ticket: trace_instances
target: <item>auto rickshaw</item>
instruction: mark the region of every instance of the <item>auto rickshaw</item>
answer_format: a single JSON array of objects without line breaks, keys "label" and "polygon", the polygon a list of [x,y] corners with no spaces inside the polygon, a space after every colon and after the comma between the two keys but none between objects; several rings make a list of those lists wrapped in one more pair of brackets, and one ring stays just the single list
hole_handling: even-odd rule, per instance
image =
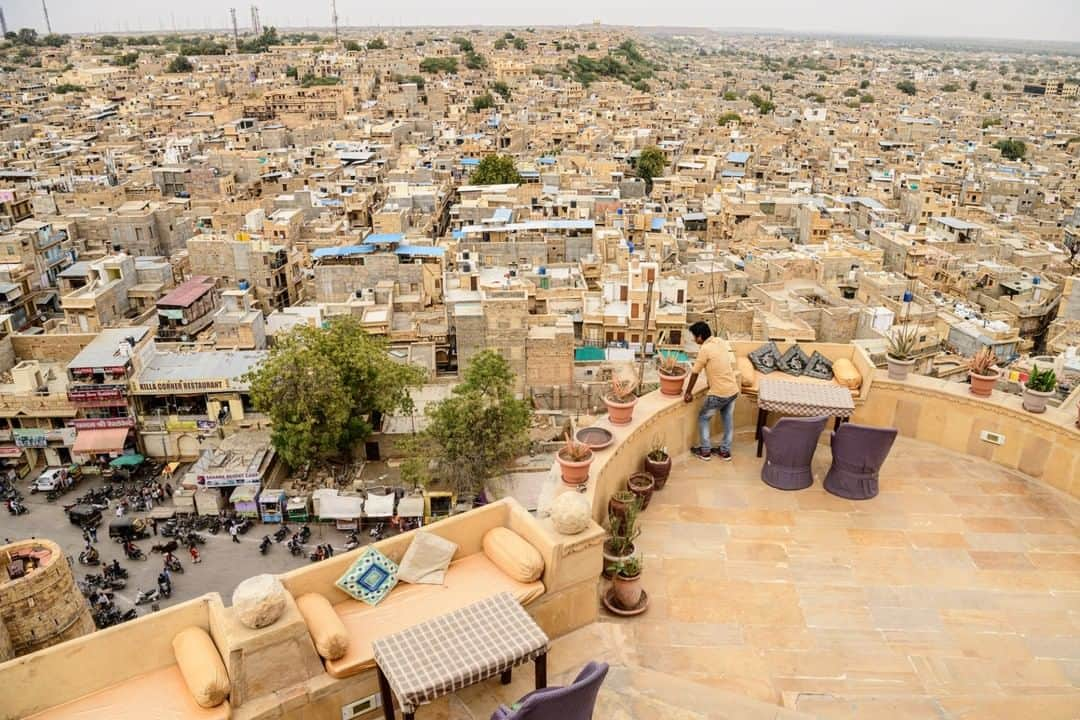
[{"label": "auto rickshaw", "polygon": [[70,522],[74,525],[85,528],[98,526],[102,520],[101,511],[89,504],[77,504],[68,511],[68,515]]},{"label": "auto rickshaw", "polygon": [[149,536],[149,532],[146,529],[146,522],[141,518],[123,517],[110,522],[108,531],[109,537],[121,542],[140,540]]}]

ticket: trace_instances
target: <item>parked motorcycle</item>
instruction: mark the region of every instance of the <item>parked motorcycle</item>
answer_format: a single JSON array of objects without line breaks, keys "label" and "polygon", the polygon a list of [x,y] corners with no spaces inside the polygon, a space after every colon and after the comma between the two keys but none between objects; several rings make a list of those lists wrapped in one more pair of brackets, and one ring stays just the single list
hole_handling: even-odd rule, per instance
[{"label": "parked motorcycle", "polygon": [[288,543],[288,548],[293,556],[301,556],[304,551],[299,535],[294,535]]},{"label": "parked motorcycle", "polygon": [[259,545],[259,549],[260,553],[265,555],[273,543],[268,535],[263,537],[263,538]]},{"label": "parked motorcycle", "polygon": [[347,538],[345,545],[345,551],[347,552],[355,549],[360,546],[360,541],[356,533],[357,532],[351,532]]},{"label": "parked motorcycle", "polygon": [[157,602],[161,597],[159,588],[154,588],[148,591],[144,590],[139,591],[134,601],[135,605],[141,605],[147,603]]},{"label": "parked motorcycle", "polygon": [[184,569],[180,561],[175,556],[167,555],[165,559],[164,567],[171,572],[176,572],[182,574],[184,573]]},{"label": "parked motorcycle", "polygon": [[7,502],[7,507],[9,514],[16,516],[28,513],[28,509],[23,505],[14,499],[9,499]]},{"label": "parked motorcycle", "polygon": [[290,532],[290,528],[286,524],[282,524],[282,526],[274,533],[273,537],[275,542],[280,543],[285,540],[285,538],[289,536]]},{"label": "parked motorcycle", "polygon": [[89,547],[78,554],[78,562],[83,565],[92,566],[98,565],[100,561],[100,557],[98,552],[94,547]]},{"label": "parked motorcycle", "polygon": [[120,565],[116,559],[112,563],[104,566],[104,573],[106,577],[115,578],[120,578],[124,579],[128,578],[128,571]]},{"label": "parked motorcycle", "polygon": [[309,526],[305,524],[302,527],[299,533],[300,538],[300,542],[306,544],[310,540],[311,532]]},{"label": "parked motorcycle", "polygon": [[147,560],[146,556],[139,547],[130,542],[124,543],[124,550],[126,555],[129,560]]}]

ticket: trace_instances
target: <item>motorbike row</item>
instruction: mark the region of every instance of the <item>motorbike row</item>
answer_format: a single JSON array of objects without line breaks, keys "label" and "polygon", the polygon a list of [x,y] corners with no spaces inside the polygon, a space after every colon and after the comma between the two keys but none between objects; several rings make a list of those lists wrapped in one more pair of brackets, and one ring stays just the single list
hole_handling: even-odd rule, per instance
[{"label": "motorbike row", "polygon": [[0,478],[0,498],[4,503],[9,513],[14,516],[26,514],[29,510],[22,501],[23,499],[22,495],[16,487],[14,483],[5,478]]},{"label": "motorbike row", "polygon": [[[125,588],[128,572],[115,560],[111,563],[105,565],[102,574],[87,574],[83,580],[77,581],[80,590],[90,603],[94,622],[99,630],[138,617],[135,607],[123,612],[115,606],[114,591]],[[94,548],[89,548],[85,553]]]}]

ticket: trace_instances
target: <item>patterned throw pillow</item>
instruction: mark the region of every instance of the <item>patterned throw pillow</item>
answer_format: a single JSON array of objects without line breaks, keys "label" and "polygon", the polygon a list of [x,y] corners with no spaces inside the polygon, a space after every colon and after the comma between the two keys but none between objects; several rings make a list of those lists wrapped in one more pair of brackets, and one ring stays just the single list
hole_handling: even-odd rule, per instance
[{"label": "patterned throw pillow", "polygon": [[809,363],[803,374],[817,379],[826,380],[833,380],[833,371],[832,362],[816,350],[810,358]]},{"label": "patterned throw pillow", "polygon": [[804,374],[809,364],[809,358],[803,350],[797,344],[790,348],[780,357],[779,368],[789,375],[799,376]]},{"label": "patterned throw pillow", "polygon": [[780,355],[778,348],[774,342],[770,342],[747,354],[756,371],[767,374],[779,369]]},{"label": "patterned throw pillow", "polygon": [[375,548],[367,548],[363,553],[336,582],[336,586],[355,599],[363,601],[373,606],[378,604],[393,588],[397,583],[398,566]]}]

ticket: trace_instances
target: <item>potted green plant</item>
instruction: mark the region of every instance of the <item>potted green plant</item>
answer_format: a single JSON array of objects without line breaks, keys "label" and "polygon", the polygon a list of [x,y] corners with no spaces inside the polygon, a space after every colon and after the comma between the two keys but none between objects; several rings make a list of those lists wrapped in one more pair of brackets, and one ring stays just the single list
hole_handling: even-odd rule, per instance
[{"label": "potted green plant", "polygon": [[1025,410],[1034,413],[1045,413],[1048,399],[1053,395],[1057,382],[1056,375],[1052,368],[1041,370],[1035,364],[1024,388],[1022,405]]},{"label": "potted green plant", "polygon": [[887,362],[888,368],[888,377],[893,380],[906,380],[915,363],[915,355],[919,334],[918,328],[905,324],[892,332],[888,338]]},{"label": "potted green plant", "polygon": [[633,501],[622,515],[609,514],[609,536],[605,541],[602,549],[604,560],[603,570],[604,576],[610,578],[609,569],[624,559],[635,554],[636,549],[634,542],[640,536],[641,530],[637,526],[637,520],[640,509],[637,503]]},{"label": "potted green plant", "polygon": [[655,488],[655,479],[649,472],[635,472],[630,475],[627,481],[627,489],[637,496],[641,511],[645,510],[649,504]]},{"label": "potted green plant", "polygon": [[654,435],[649,450],[644,460],[644,470],[652,475],[655,480],[655,490],[662,490],[666,484],[672,467],[672,460],[660,436]]},{"label": "potted green plant", "polygon": [[556,457],[561,469],[562,480],[569,485],[582,485],[588,481],[589,468],[593,459],[593,450],[587,445],[572,439],[568,431],[565,435],[566,442],[558,452]]},{"label": "potted green plant", "polygon": [[683,386],[687,371],[686,367],[674,353],[662,353],[657,357],[657,362],[661,393],[667,396],[681,396],[683,392]]},{"label": "potted green plant", "polygon": [[608,411],[608,418],[613,425],[626,425],[631,422],[634,408],[638,400],[635,391],[637,387],[637,380],[632,377],[613,377],[609,384],[609,389],[603,398]]},{"label": "potted green plant", "polygon": [[1000,371],[996,368],[997,356],[989,346],[983,346],[969,361],[970,392],[976,396],[985,397],[990,396],[1000,375]]},{"label": "potted green plant", "polygon": [[641,602],[643,591],[641,579],[643,560],[637,556],[630,556],[614,564],[610,569],[612,580],[612,589],[615,605],[624,610],[632,610],[637,608]]},{"label": "potted green plant", "polygon": [[637,496],[632,492],[628,490],[620,490],[613,493],[608,503],[609,517],[613,516],[624,517],[629,506],[637,502]]}]

